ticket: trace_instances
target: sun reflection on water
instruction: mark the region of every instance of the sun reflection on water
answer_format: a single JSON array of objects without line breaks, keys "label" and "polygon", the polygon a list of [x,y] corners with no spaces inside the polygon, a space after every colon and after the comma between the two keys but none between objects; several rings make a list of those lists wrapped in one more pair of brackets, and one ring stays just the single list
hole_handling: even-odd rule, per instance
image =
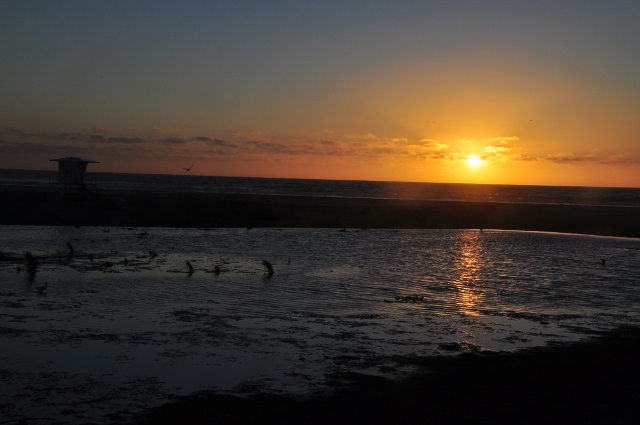
[{"label": "sun reflection on water", "polygon": [[484,294],[480,283],[483,270],[485,268],[484,249],[484,237],[482,232],[469,231],[458,234],[455,244],[458,254],[455,259],[454,270],[455,268],[455,279],[453,283],[457,289],[457,293],[454,295],[456,304],[460,313],[473,316],[479,316],[477,309],[478,305],[482,303],[484,299]]}]

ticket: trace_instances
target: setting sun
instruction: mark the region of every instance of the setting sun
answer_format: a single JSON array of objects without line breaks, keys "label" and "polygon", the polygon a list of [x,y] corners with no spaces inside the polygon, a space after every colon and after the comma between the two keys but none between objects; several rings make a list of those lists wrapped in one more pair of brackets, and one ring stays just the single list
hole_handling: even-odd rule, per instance
[{"label": "setting sun", "polygon": [[476,155],[471,155],[467,160],[468,165],[474,168],[475,168],[481,165],[484,162]]}]

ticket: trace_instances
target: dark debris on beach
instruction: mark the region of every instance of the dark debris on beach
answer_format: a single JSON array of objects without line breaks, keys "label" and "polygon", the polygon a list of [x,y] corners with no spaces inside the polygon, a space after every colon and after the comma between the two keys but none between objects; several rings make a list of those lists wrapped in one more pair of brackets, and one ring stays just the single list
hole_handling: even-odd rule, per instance
[{"label": "dark debris on beach", "polygon": [[269,394],[259,394],[244,398],[226,394],[199,393],[151,410],[137,423],[148,425],[171,424],[381,424],[570,424],[634,424],[640,415],[640,328],[623,327],[578,343],[565,343],[527,349],[511,353],[467,353],[456,356],[421,357],[395,357],[391,359],[399,365],[422,367],[429,372],[396,381],[354,372],[344,372],[336,381],[350,382],[349,387],[340,386],[332,393],[299,398]]}]

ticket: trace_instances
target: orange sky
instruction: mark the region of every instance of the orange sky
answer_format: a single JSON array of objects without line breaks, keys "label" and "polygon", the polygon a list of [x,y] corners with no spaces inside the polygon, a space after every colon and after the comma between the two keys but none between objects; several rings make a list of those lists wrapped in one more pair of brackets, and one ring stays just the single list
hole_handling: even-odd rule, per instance
[{"label": "orange sky", "polygon": [[[640,187],[640,7],[628,2],[456,2],[276,3],[267,7],[260,2],[177,3],[100,4],[68,1],[61,3],[24,2],[0,4],[0,29],[3,40],[0,97],[0,168],[55,169],[48,159],[64,156],[79,156],[100,161],[90,171],[180,174],[183,167],[196,163],[191,174],[305,178]],[[467,164],[471,154],[483,159],[477,168]]]}]

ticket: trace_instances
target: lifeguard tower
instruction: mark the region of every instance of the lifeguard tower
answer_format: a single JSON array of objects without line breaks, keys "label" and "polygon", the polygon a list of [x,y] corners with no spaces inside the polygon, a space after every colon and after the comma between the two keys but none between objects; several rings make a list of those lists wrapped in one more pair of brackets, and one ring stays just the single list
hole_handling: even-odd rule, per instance
[{"label": "lifeguard tower", "polygon": [[88,163],[98,163],[100,162],[76,157],[64,157],[66,158],[52,159],[50,161],[58,162],[58,182],[52,185],[52,189],[59,191],[62,186],[63,197],[93,197],[91,196],[99,197],[98,189],[95,184],[85,184],[85,175]]}]

